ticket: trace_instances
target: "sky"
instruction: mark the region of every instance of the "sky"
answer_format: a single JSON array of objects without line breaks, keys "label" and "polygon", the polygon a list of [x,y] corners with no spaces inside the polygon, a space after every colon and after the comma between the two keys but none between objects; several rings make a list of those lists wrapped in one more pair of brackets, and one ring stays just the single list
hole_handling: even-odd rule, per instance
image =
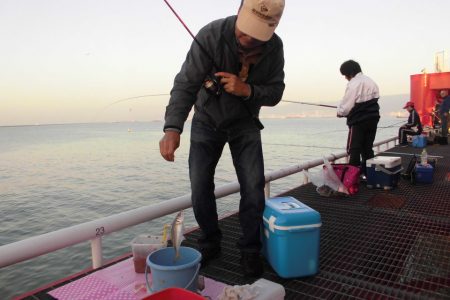
[{"label": "sky", "polygon": [[[179,70],[192,41],[191,37],[162,0],[0,0],[0,126],[10,125],[162,120],[174,77]],[[444,53],[446,67],[449,71],[450,36],[449,29],[450,0],[380,0],[376,1],[336,0],[309,1],[286,0],[285,11],[276,32],[284,42],[286,87],[283,99],[336,105],[343,95],[347,82],[338,71],[341,63],[351,58],[359,62],[365,74],[374,79],[379,84],[381,96],[404,95],[409,93],[409,76],[423,71],[433,72],[435,53]],[[168,0],[194,34],[203,26],[213,20],[236,14],[241,0]],[[281,102],[276,108],[263,108],[262,115],[282,115],[293,110],[300,115],[307,110],[305,106]],[[162,96],[140,96],[162,94]]]}]

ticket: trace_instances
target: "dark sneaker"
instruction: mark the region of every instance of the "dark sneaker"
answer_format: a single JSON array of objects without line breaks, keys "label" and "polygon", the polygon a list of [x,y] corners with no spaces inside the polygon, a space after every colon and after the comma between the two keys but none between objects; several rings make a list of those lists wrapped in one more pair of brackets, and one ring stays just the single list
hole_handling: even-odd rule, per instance
[{"label": "dark sneaker", "polygon": [[400,143],[399,146],[402,147],[408,147],[408,146],[407,142],[406,144]]},{"label": "dark sneaker", "polygon": [[260,277],[261,274],[262,276],[263,270],[263,263],[259,253],[250,253],[242,252],[241,255],[240,263],[243,271],[243,275],[247,277]]},{"label": "dark sneaker", "polygon": [[216,246],[210,247],[206,247],[200,248],[200,252],[202,256],[201,262],[201,266],[204,267],[210,261],[220,256],[221,250],[220,244]]}]

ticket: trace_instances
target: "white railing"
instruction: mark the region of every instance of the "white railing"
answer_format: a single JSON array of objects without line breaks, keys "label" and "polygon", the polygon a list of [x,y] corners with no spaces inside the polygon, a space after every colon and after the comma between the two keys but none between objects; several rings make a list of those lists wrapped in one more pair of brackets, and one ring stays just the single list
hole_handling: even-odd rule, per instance
[{"label": "white railing", "polygon": [[[191,200],[190,193],[186,195],[158,203],[142,207],[107,217],[65,228],[55,231],[25,239],[20,241],[0,246],[0,268],[15,264],[42,255],[86,241],[91,240],[92,262],[93,268],[97,268],[103,265],[102,250],[102,236],[117,231],[155,219],[187,208],[191,206]],[[270,182],[323,164],[323,159],[317,159],[275,171],[269,172],[265,174],[266,185],[265,189],[266,197],[270,197]],[[235,181],[216,188],[215,193],[217,199],[239,192],[239,183]],[[395,147],[397,138],[393,137],[373,144],[377,152],[381,152],[381,146],[385,146],[384,149],[390,149],[391,141]],[[335,161],[343,158],[347,158],[347,153],[343,152],[338,154],[330,154],[324,157],[330,161]]]}]

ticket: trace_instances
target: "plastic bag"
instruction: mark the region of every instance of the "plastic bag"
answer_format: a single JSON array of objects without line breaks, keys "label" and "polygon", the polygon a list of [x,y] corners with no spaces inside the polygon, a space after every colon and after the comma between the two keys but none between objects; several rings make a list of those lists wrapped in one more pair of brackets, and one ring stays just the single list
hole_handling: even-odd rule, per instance
[{"label": "plastic bag", "polygon": [[217,298],[219,300],[255,300],[258,295],[259,294],[255,291],[255,287],[251,285],[248,284],[240,286],[238,285],[232,286],[225,286],[222,292]]},{"label": "plastic bag", "polygon": [[349,191],[335,173],[331,164],[325,157],[324,159],[324,164],[321,172],[315,174],[311,174],[307,171],[303,169],[303,172],[308,179],[317,187],[316,190],[320,195],[328,197],[333,196],[345,196],[349,195]]},{"label": "plastic bag", "polygon": [[336,174],[330,162],[325,158],[324,159],[324,164],[323,168],[324,178],[324,184],[330,187],[334,190],[342,193],[349,194],[347,187],[346,187]]}]

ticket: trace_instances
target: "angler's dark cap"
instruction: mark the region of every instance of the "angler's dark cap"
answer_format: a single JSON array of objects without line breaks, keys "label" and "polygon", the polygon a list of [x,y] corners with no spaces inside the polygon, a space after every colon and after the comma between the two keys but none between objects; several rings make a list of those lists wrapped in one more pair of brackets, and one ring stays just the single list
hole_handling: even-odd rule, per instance
[{"label": "angler's dark cap", "polygon": [[285,2],[284,0],[244,0],[238,14],[236,25],[239,30],[251,37],[261,41],[268,41],[272,36],[275,30],[278,25],[284,10]]},{"label": "angler's dark cap", "polygon": [[404,105],[403,109],[407,109],[405,108],[410,107],[414,108],[414,102],[410,101],[409,101]]}]

